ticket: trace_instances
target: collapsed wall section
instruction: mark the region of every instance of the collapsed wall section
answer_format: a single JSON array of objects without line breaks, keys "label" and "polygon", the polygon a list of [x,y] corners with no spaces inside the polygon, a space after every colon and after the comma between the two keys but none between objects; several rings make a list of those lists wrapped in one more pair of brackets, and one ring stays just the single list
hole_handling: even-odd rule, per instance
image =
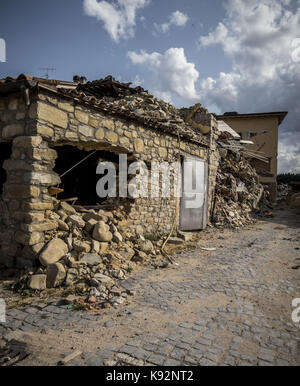
[{"label": "collapsed wall section", "polygon": [[252,215],[253,211],[257,210],[264,193],[264,188],[259,182],[259,178],[255,170],[250,164],[248,159],[238,153],[221,148],[220,152],[221,158],[217,174],[214,205],[213,207],[212,218],[214,225],[222,227],[225,226],[236,228],[252,223],[253,219]]}]

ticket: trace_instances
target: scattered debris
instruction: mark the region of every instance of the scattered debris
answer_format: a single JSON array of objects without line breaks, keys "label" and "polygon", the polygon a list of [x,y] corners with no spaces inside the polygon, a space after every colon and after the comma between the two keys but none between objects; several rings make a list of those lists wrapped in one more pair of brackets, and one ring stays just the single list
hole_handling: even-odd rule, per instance
[{"label": "scattered debris", "polygon": [[23,342],[20,342],[14,339],[8,342],[6,342],[2,339],[0,339],[0,366],[12,366],[25,359],[29,354],[27,346],[27,344]]},{"label": "scattered debris", "polygon": [[277,189],[277,201],[279,202],[286,201],[291,189],[289,184],[278,184]]},{"label": "scattered debris", "polygon": [[[233,150],[227,149],[226,154],[221,152],[221,158],[217,174],[214,206],[212,216],[212,221],[216,227],[228,226],[234,228],[238,228],[255,222],[252,216],[253,211],[258,210],[264,195],[264,187],[259,183],[258,176],[255,170],[250,164],[246,158],[238,152]],[[262,207],[265,211],[265,202]]]},{"label": "scattered debris", "polygon": [[292,269],[294,270],[298,270],[300,267],[300,265],[295,265],[297,266],[293,266]]},{"label": "scattered debris", "polygon": [[82,351],[77,350],[77,351],[66,356],[65,357],[65,358],[58,362],[58,365],[62,365],[61,366],[65,365],[69,362],[73,360],[79,356],[82,355]]}]

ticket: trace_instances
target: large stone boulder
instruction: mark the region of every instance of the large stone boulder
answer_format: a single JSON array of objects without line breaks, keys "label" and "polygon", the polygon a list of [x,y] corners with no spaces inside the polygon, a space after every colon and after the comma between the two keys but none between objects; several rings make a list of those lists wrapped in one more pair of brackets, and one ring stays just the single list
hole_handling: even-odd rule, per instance
[{"label": "large stone boulder", "polygon": [[56,263],[65,256],[68,252],[68,247],[66,243],[62,240],[57,238],[50,241],[46,246],[42,252],[39,257],[39,259],[42,265],[46,267],[50,264],[54,264]]},{"label": "large stone boulder", "polygon": [[98,214],[94,211],[90,211],[92,212],[85,213],[83,216],[84,221],[88,222],[88,221],[92,219],[96,221],[96,222],[103,221],[103,216],[99,214]]},{"label": "large stone boulder", "polygon": [[90,252],[91,248],[90,244],[87,242],[79,240],[75,240],[74,242],[73,240],[73,247],[75,251],[79,252],[83,252],[87,253]]},{"label": "large stone boulder", "polygon": [[148,256],[147,254],[141,251],[139,251],[137,250],[135,255],[133,259],[133,261],[138,262],[143,262],[147,260]]},{"label": "large stone boulder", "polygon": [[46,289],[46,275],[42,274],[38,274],[40,275],[34,275],[29,278],[28,283],[28,287],[34,290],[42,290]]},{"label": "large stone boulder", "polygon": [[84,262],[88,264],[86,265],[92,266],[96,266],[102,263],[102,259],[101,258],[98,254],[94,253],[85,253],[82,259],[81,258],[81,262]]},{"label": "large stone boulder", "polygon": [[152,242],[150,240],[146,240],[142,242],[141,240],[139,243],[139,248],[142,252],[146,253],[150,253],[152,252],[154,248]]},{"label": "large stone boulder", "polygon": [[112,241],[113,237],[113,235],[110,231],[110,230],[109,226],[104,223],[106,222],[101,221],[94,226],[93,234],[93,238],[98,241],[103,242],[108,242]]},{"label": "large stone boulder", "polygon": [[66,213],[69,215],[71,215],[76,214],[76,210],[70,205],[67,203],[62,201],[60,204],[61,209]]},{"label": "large stone boulder", "polygon": [[74,286],[75,283],[77,278],[78,278],[78,273],[77,269],[73,268],[70,268],[67,272],[67,276],[65,281],[65,285],[69,287]]},{"label": "large stone boulder", "polygon": [[97,273],[94,275],[94,279],[95,279],[101,283],[101,284],[107,288],[111,288],[115,285],[115,281],[111,278],[110,277],[103,274]]},{"label": "large stone boulder", "polygon": [[47,266],[47,277],[46,282],[47,288],[54,288],[59,286],[62,284],[66,277],[66,271],[64,267],[61,263],[57,263],[55,264],[51,264]]},{"label": "large stone boulder", "polygon": [[72,215],[68,217],[68,222],[72,222],[71,223],[79,228],[84,228],[85,226],[85,221],[78,215]]},{"label": "large stone boulder", "polygon": [[121,243],[123,240],[123,239],[120,233],[116,231],[115,233],[114,231],[113,237],[113,241],[117,243]]},{"label": "large stone boulder", "polygon": [[107,252],[109,245],[109,243],[105,242],[100,242],[96,240],[92,240],[92,252],[101,255],[105,254]]},{"label": "large stone boulder", "polygon": [[59,219],[57,220],[58,224],[58,228],[63,231],[68,232],[69,230],[69,226],[63,221]]},{"label": "large stone boulder", "polygon": [[98,221],[92,218],[90,219],[86,222],[85,229],[88,232],[92,232],[94,228],[94,227],[98,222]]},{"label": "large stone boulder", "polygon": [[128,244],[124,244],[118,251],[119,253],[125,260],[130,261],[132,259],[135,254],[135,250],[127,245]]}]

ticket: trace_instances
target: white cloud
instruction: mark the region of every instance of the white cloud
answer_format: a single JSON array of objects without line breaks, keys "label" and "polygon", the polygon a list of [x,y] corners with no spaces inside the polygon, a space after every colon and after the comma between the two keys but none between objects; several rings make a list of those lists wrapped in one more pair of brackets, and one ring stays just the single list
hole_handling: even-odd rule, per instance
[{"label": "white cloud", "polygon": [[184,26],[187,22],[189,18],[188,17],[188,16],[177,10],[178,11],[173,12],[170,17],[170,24],[172,24],[176,26]]},{"label": "white cloud", "polygon": [[280,138],[279,167],[280,171],[291,169],[300,171],[299,153],[300,133],[300,62],[293,61],[293,52],[292,41],[300,36],[300,3],[289,0],[228,0],[225,4],[226,16],[215,29],[206,36],[201,36],[199,42],[202,52],[205,47],[217,44],[221,46],[226,56],[231,60],[233,67],[232,72],[228,73],[221,72],[217,78],[208,78],[202,81],[200,91],[202,103],[208,106],[217,106],[220,112],[229,111],[250,112],[289,110],[289,116],[279,130]]},{"label": "white cloud", "polygon": [[198,97],[195,86],[196,81],[198,80],[199,74],[195,67],[194,63],[190,63],[188,62],[183,48],[170,48],[163,54],[155,52],[149,54],[143,50],[138,53],[130,51],[128,55],[133,64],[139,65],[143,65],[154,73],[155,77],[153,81],[154,92],[159,96],[164,99],[170,100],[172,96],[177,96],[184,99],[186,101],[193,101],[199,98]]},{"label": "white cloud", "polygon": [[299,143],[295,142],[295,138],[293,134],[287,135],[280,141],[279,146],[279,150],[278,152],[280,163],[279,167],[282,172],[300,173],[300,154]]},{"label": "white cloud", "polygon": [[84,11],[89,16],[95,17],[104,23],[104,27],[115,42],[119,42],[121,38],[127,39],[133,37],[135,32],[134,28],[136,24],[136,15],[138,10],[147,6],[151,0],[117,0],[116,2],[110,3],[108,1],[84,0]]},{"label": "white cloud", "polygon": [[168,22],[161,24],[154,23],[154,26],[157,32],[161,32],[164,33],[168,32],[173,25],[179,27],[185,26],[189,19],[189,17],[183,13],[178,10],[169,15]]},{"label": "white cloud", "polygon": [[136,75],[135,79],[132,81],[132,85],[133,87],[142,86],[144,82],[144,79],[141,79],[139,75]]}]

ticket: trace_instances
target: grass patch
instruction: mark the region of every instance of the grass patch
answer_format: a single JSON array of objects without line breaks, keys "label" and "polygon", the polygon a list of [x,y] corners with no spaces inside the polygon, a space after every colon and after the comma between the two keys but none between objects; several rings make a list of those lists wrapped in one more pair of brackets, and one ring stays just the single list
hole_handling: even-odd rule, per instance
[{"label": "grass patch", "polygon": [[161,240],[161,236],[157,234],[153,234],[148,233],[144,234],[144,238],[147,240],[148,240],[152,242],[156,242],[160,240]]}]

